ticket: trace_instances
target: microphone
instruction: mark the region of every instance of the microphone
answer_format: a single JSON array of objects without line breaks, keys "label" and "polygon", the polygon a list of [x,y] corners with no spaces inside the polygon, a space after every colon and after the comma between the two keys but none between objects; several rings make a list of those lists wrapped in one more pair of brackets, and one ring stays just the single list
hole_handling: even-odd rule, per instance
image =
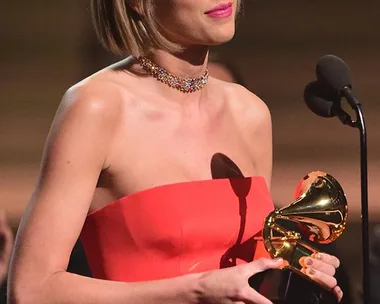
[{"label": "microphone", "polygon": [[340,58],[334,55],[325,55],[318,60],[316,67],[316,71],[317,79],[322,83],[331,86],[336,92],[342,96],[344,96],[352,108],[355,109],[360,103],[354,95],[352,91],[352,84],[351,73],[350,69],[346,63]]},{"label": "microphone", "polygon": [[[318,80],[307,85],[304,94],[304,98],[308,108],[318,115],[324,117],[331,117],[338,116],[343,123],[356,128],[360,130],[360,154],[361,188],[361,207],[362,229],[362,258],[363,278],[362,282],[363,296],[363,304],[370,304],[370,270],[369,258],[370,252],[368,216],[368,181],[367,158],[367,139],[365,122],[363,112],[360,103],[352,91],[351,71],[347,64],[340,58],[334,55],[325,55],[318,60],[316,67],[316,75]],[[350,116],[341,108],[341,97],[345,97],[347,101],[356,114],[356,121],[352,121]]]},{"label": "microphone", "polygon": [[349,114],[344,111],[341,107],[341,98],[332,87],[321,83],[317,81],[313,81],[306,86],[304,92],[304,100],[308,108],[314,113],[319,116],[327,118],[335,117],[337,116],[343,124],[355,127],[355,122],[353,122]]},{"label": "microphone", "polygon": [[313,81],[307,85],[304,91],[304,99],[307,106],[312,112],[319,116],[328,118],[337,116],[338,109],[340,108],[340,97],[330,86],[324,85],[317,81]]}]

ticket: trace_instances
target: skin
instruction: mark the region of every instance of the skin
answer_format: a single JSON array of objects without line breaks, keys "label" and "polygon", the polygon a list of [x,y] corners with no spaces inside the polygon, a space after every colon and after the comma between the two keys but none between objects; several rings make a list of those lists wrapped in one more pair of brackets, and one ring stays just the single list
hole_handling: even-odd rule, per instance
[{"label": "skin", "polygon": [[6,217],[4,212],[1,212],[0,215],[0,285],[3,284],[6,279],[8,273],[10,257],[11,255],[13,244],[13,235],[12,231],[7,222]]},{"label": "skin", "polygon": [[211,60],[208,64],[208,68],[210,75],[223,81],[233,83],[237,83],[237,81],[227,67],[222,64],[218,62],[211,62]]},{"label": "skin", "polygon": [[[263,175],[270,187],[272,164],[272,130],[269,110],[260,99],[239,85],[224,82],[212,77],[204,89],[190,94],[184,94],[165,85],[148,76],[137,76],[143,72],[134,59],[127,59],[88,78],[69,89],[58,110],[45,147],[40,178],[19,229],[12,265],[9,303],[66,303],[100,304],[151,303],[198,303],[211,304],[254,303],[265,304],[270,302],[250,287],[247,281],[250,276],[266,269],[281,267],[282,260],[263,259],[235,267],[152,282],[136,283],[114,282],[82,277],[66,272],[70,254],[88,213],[126,195],[160,185],[212,178],[210,167],[211,156],[220,151],[235,162],[245,176]],[[186,48],[182,54],[170,54],[156,49],[148,57],[177,76],[196,77],[202,74],[207,64],[208,46],[224,43],[233,37],[235,29],[234,17],[215,21],[203,13],[221,3],[215,0],[157,0],[157,18],[167,29],[166,35]],[[322,259],[312,258],[314,272],[311,277],[332,288],[337,285],[332,273],[339,261],[334,257],[324,254]]]}]

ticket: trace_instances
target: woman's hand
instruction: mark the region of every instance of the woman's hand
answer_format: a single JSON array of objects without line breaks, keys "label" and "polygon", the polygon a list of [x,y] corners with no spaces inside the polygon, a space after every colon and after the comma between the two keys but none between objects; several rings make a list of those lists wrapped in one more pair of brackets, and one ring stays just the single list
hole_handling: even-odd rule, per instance
[{"label": "woman's hand", "polygon": [[213,271],[203,274],[200,280],[200,303],[209,304],[269,304],[272,302],[266,298],[249,286],[248,279],[253,275],[269,269],[280,268],[283,262],[281,259],[272,260],[270,259],[262,258],[249,263],[229,268]]},{"label": "woman's hand", "polygon": [[340,303],[343,296],[343,293],[341,289],[337,284],[337,281],[334,276],[337,268],[339,267],[340,263],[339,259],[337,257],[324,253],[317,253],[309,257],[305,257],[301,258],[300,262],[303,267],[302,272],[308,275],[312,279],[324,285],[328,288],[332,290]]}]

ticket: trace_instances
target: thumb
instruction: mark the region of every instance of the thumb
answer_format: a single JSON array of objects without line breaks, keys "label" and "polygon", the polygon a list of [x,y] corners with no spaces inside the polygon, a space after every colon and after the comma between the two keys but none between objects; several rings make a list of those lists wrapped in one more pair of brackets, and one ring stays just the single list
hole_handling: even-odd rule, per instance
[{"label": "thumb", "polygon": [[261,258],[251,263],[256,273],[264,271],[268,269],[280,268],[283,264],[284,262],[282,258],[272,259],[265,258]]}]

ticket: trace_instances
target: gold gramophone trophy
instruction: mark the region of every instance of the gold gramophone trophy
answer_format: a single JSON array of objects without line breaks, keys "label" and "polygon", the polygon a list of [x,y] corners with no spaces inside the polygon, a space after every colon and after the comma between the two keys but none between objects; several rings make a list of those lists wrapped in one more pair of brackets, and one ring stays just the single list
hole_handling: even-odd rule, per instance
[{"label": "gold gramophone trophy", "polygon": [[312,172],[303,180],[304,192],[293,202],[287,206],[273,211],[266,217],[263,232],[263,240],[266,249],[272,258],[284,258],[285,266],[281,269],[271,269],[253,276],[249,280],[250,285],[274,303],[291,304],[301,303],[306,304],[323,304],[338,303],[333,293],[301,272],[302,267],[299,262],[302,257],[309,256],[319,251],[310,244],[327,244],[336,240],[342,233],[346,226],[348,206],[344,192],[341,186],[331,175],[321,172]]}]

